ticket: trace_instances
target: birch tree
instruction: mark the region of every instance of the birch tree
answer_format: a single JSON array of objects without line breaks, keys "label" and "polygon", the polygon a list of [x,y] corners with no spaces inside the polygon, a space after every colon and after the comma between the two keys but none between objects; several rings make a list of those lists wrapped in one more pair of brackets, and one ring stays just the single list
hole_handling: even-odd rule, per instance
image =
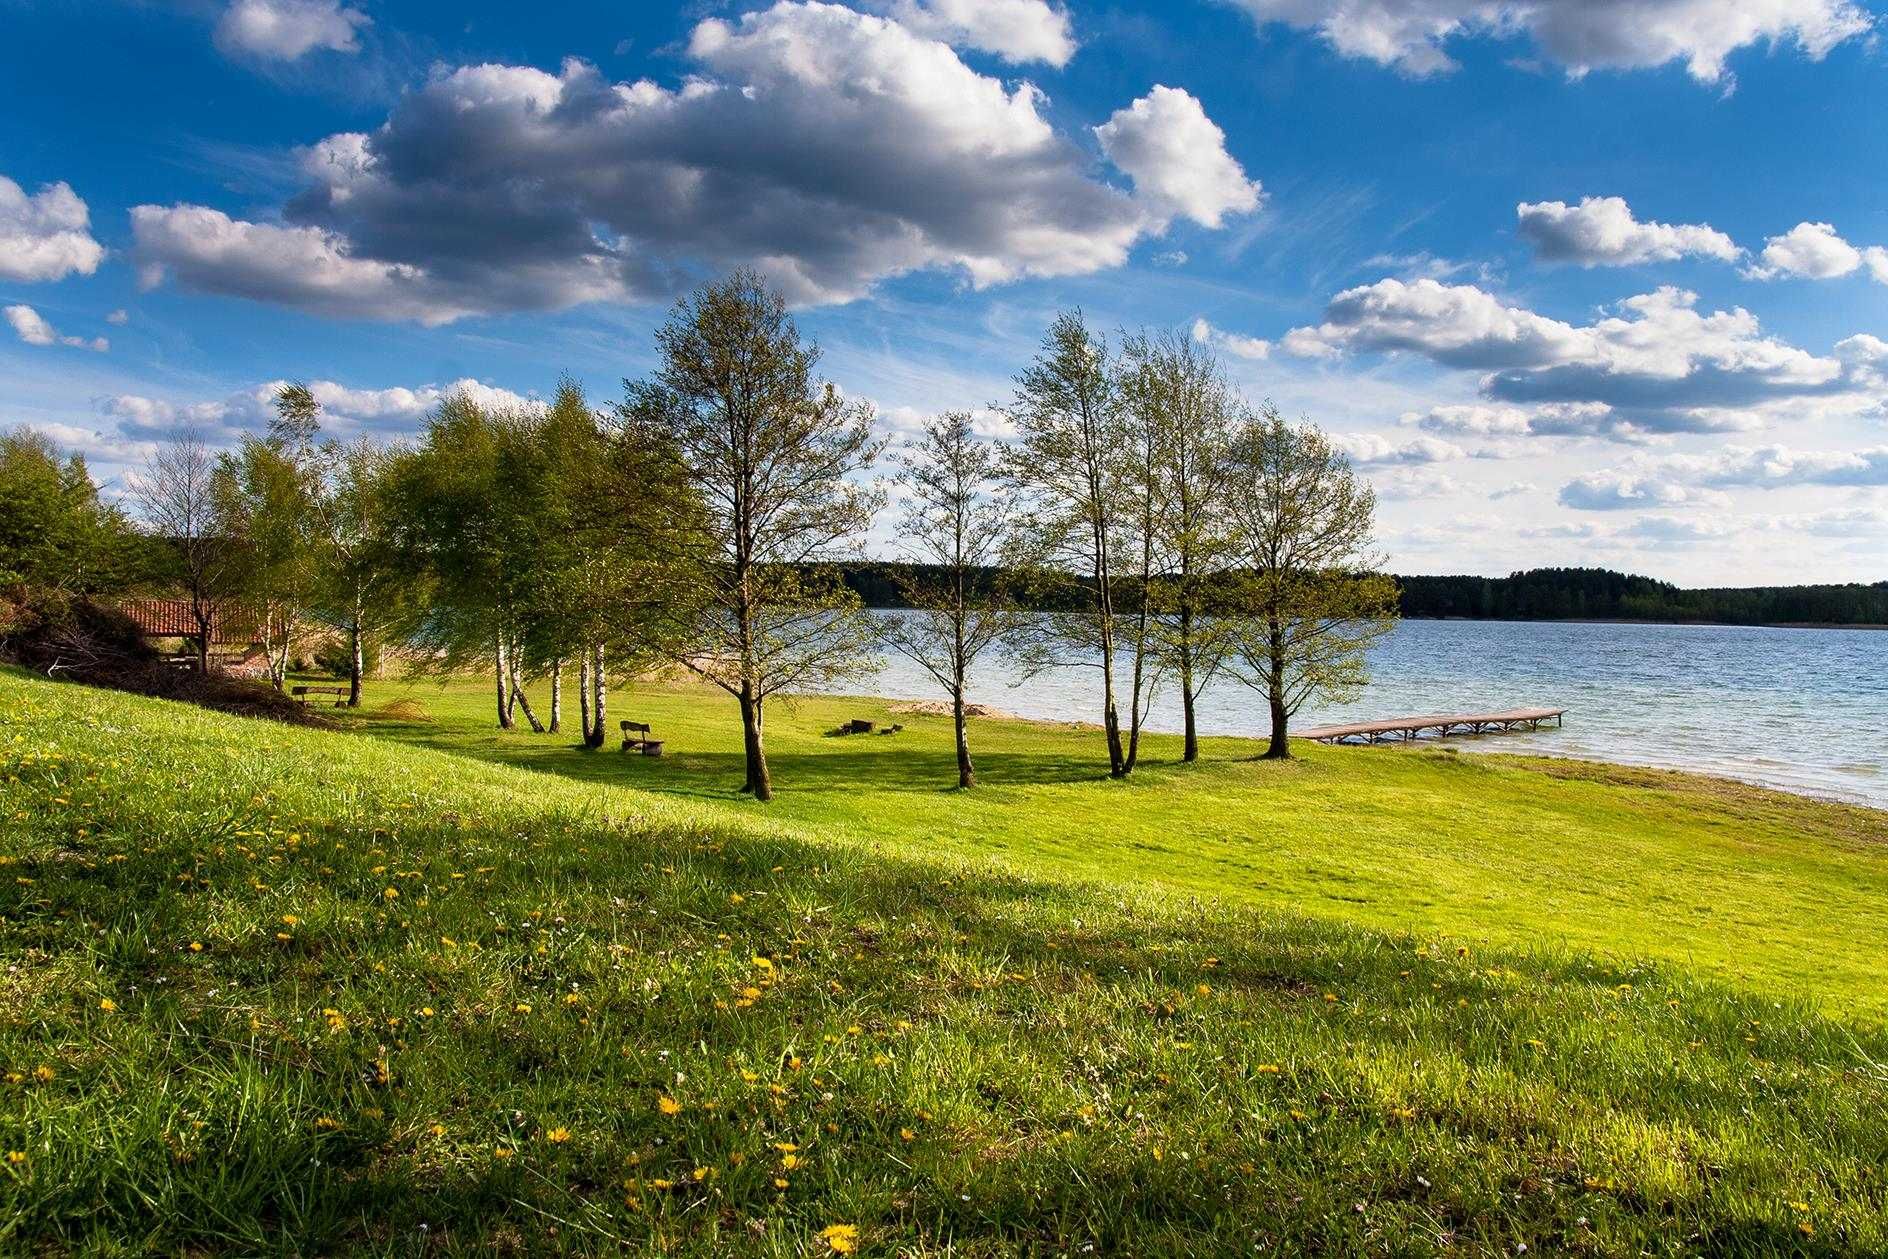
[{"label": "birch tree", "polygon": [[819,347],[802,339],[781,298],[756,272],[743,270],[680,301],[656,337],[662,365],[647,381],[627,383],[622,413],[631,431],[670,448],[700,510],[674,522],[651,522],[679,534],[679,550],[694,556],[683,595],[692,613],[688,647],[676,660],[738,700],[743,728],[745,779],[742,790],[765,802],[773,793],[763,740],[765,702],[775,694],[856,675],[867,667],[871,628],[858,599],[823,563],[855,551],[881,496],[850,478],[870,465],[881,447],[871,434],[872,409],[815,378]]},{"label": "birch tree", "polygon": [[1153,647],[1178,685],[1183,711],[1183,761],[1194,762],[1199,756],[1197,709],[1198,697],[1226,663],[1235,641],[1233,620],[1212,612],[1237,557],[1224,502],[1229,489],[1228,456],[1239,402],[1216,359],[1193,339],[1173,331],[1130,337],[1123,347],[1123,389],[1140,443],[1138,499],[1152,507],[1143,537],[1148,557],[1144,605]]},{"label": "birch tree", "polygon": [[530,570],[535,548],[534,527],[524,506],[514,497],[511,477],[520,465],[523,418],[485,408],[464,394],[454,394],[440,403],[419,446],[400,455],[389,470],[390,532],[402,574],[423,597],[414,598],[401,623],[408,639],[431,653],[433,666],[450,672],[483,658],[491,662],[497,726],[512,729],[520,706],[533,726],[540,726],[520,685],[519,668],[529,610]]},{"label": "birch tree", "polygon": [[360,706],[367,644],[396,620],[404,591],[391,555],[393,524],[389,482],[391,458],[386,450],[363,437],[347,443],[332,443],[323,449],[323,483],[316,499],[315,524],[322,550],[319,598],[329,621],[347,635],[349,646],[348,707]]},{"label": "birch tree", "polygon": [[1103,722],[1111,775],[1123,777],[1132,769],[1123,741],[1117,701],[1116,513],[1120,486],[1120,455],[1126,440],[1115,369],[1104,340],[1089,329],[1079,312],[1066,312],[1053,322],[1034,361],[1016,380],[1014,396],[1004,410],[1016,433],[1007,462],[1011,481],[1025,495],[1024,532],[1032,541],[1031,566],[1039,578],[1064,588],[1056,593],[1080,605],[1078,610],[1047,612],[1026,623],[1017,640],[1023,659],[1033,668],[1094,664],[1101,674]]},{"label": "birch tree", "polygon": [[1018,619],[1012,603],[995,585],[997,568],[1013,551],[1015,505],[1006,490],[1000,449],[977,436],[970,413],[951,411],[926,422],[920,435],[894,454],[901,468],[896,480],[904,494],[896,531],[903,556],[916,567],[898,578],[909,612],[882,617],[878,629],[883,642],[930,673],[951,699],[959,788],[974,786],[974,767],[968,742],[966,692],[968,677],[981,654],[1013,629]]},{"label": "birch tree", "polygon": [[1340,701],[1354,696],[1368,681],[1367,649],[1396,626],[1398,599],[1395,581],[1382,572],[1373,544],[1375,497],[1371,487],[1359,480],[1346,459],[1314,425],[1289,425],[1269,406],[1240,423],[1232,442],[1228,512],[1244,570],[1237,585],[1238,649],[1232,671],[1242,682],[1267,697],[1271,734],[1266,758],[1289,758],[1288,725],[1291,717],[1313,695]]}]

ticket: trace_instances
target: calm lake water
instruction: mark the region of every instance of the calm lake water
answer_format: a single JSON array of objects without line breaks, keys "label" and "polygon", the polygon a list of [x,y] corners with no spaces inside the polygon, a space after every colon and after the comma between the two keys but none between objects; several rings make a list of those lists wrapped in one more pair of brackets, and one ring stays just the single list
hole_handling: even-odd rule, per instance
[{"label": "calm lake water", "polygon": [[[1783,789],[1888,808],[1888,631],[1575,623],[1435,621],[1406,620],[1372,652],[1372,683],[1359,701],[1345,705],[1308,705],[1293,722],[1300,729],[1332,721],[1539,705],[1569,708],[1564,729],[1449,740],[1462,750],[1530,752],[1710,772]],[[1008,659],[992,654],[971,687],[974,700],[1036,719],[1099,721],[1099,674],[1092,668],[1061,669],[1024,680]],[[1210,685],[1199,706],[1202,733],[1260,736],[1268,732],[1264,705],[1256,694],[1231,681]],[[878,695],[935,700],[940,691],[917,666],[891,654],[871,687]],[[1157,698],[1149,724],[1158,731],[1180,730],[1178,696],[1170,691]]]}]

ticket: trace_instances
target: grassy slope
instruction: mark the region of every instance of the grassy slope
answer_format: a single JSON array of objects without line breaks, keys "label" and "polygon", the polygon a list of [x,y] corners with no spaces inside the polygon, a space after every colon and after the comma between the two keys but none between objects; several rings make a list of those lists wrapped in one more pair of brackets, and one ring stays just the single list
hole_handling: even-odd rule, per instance
[{"label": "grassy slope", "polygon": [[812,840],[721,807],[584,784],[342,734],[293,730],[0,673],[0,958],[1,1147],[0,1250],[242,1251],[826,1253],[820,1229],[851,1224],[867,1253],[1330,1253],[1778,1254],[1874,1252],[1888,1246],[1888,1035],[1660,970],[1567,953],[1485,949],[1162,895],[1026,879],[991,868]]},{"label": "grassy slope", "polygon": [[[1038,873],[1140,882],[1394,929],[1443,932],[1506,945],[1549,939],[1629,957],[1659,957],[1776,993],[1810,996],[1841,1014],[1888,1014],[1888,815],[1690,776],[1558,761],[1458,756],[1452,750],[1328,749],[1301,744],[1298,764],[1256,763],[1251,741],[1206,740],[1204,764],[1178,766],[1178,739],[1153,737],[1131,782],[1108,782],[1097,730],[1002,721],[976,722],[972,742],[984,784],[969,795],[939,788],[955,783],[948,719],[888,716],[879,701],[811,699],[770,711],[767,736],[779,796],[766,815],[923,854],[1000,858]],[[475,683],[388,682],[370,688],[369,708],[401,695],[418,700],[432,721],[368,720],[375,734],[600,783],[642,786],[686,799],[739,801],[740,733],[732,701],[698,686],[640,687],[615,699],[616,715],[650,721],[668,744],[662,760],[583,752],[565,738],[493,730],[486,690]],[[906,732],[890,737],[821,737],[850,715],[904,722]]]}]

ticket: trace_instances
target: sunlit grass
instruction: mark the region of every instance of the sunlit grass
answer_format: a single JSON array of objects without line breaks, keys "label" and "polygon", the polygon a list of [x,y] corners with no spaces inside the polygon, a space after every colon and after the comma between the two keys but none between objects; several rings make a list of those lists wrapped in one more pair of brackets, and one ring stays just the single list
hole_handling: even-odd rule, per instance
[{"label": "sunlit grass", "polygon": [[[1888,1015],[1888,813],[1819,802],[1721,780],[1565,761],[1459,754],[1457,748],[1499,751],[1499,735],[1418,749],[1299,747],[1294,764],[1256,761],[1257,741],[1206,739],[1202,764],[1180,765],[1178,737],[1151,736],[1131,782],[1109,782],[1099,730],[997,720],[972,724],[981,786],[957,793],[949,719],[892,712],[880,700],[806,699],[769,709],[767,735],[778,798],[765,808],[741,797],[741,733],[733,702],[703,686],[637,686],[615,697],[615,716],[650,722],[666,743],[663,759],[581,750],[573,737],[497,732],[486,687],[473,682],[375,682],[363,728],[374,734],[598,784],[647,788],[675,801],[707,801],[910,855],[992,859],[1038,874],[1147,885],[1399,930],[1439,931],[1501,945],[1562,943],[1623,958],[1659,957],[1764,991],[1809,998],[1840,1014]],[[850,716],[903,724],[898,735],[826,737]]]},{"label": "sunlit grass", "polygon": [[1881,1031],[1653,966],[1557,948],[1486,947],[1475,938],[1401,934],[1140,888],[1094,885],[820,834],[782,810],[763,816],[342,734],[300,731],[0,673],[0,955],[0,1150],[0,1250],[114,1253],[833,1253],[1320,1253],[1851,1254],[1888,1248],[1888,1040]]}]

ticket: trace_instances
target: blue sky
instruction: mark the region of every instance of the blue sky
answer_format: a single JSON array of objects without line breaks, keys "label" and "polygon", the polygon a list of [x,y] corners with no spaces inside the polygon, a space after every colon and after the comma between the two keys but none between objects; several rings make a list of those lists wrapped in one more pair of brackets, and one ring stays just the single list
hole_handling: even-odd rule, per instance
[{"label": "blue sky", "polygon": [[737,263],[756,263],[786,287],[840,387],[875,401],[894,434],[932,411],[1000,402],[1055,310],[1078,305],[1101,328],[1180,327],[1216,346],[1244,390],[1333,431],[1380,489],[1383,546],[1397,572],[1499,572],[1545,564],[1606,564],[1694,585],[1888,577],[1888,77],[1879,10],[1846,0],[1178,0],[850,0],[850,4],[400,5],[364,0],[0,1],[0,77],[11,86],[0,150],[0,420],[42,427],[118,482],[162,435],[190,425],[220,443],[262,423],[271,381],[316,381],[337,432],[412,433],[441,390],[467,380],[501,398],[543,396],[568,372],[601,400],[650,366],[650,332],[681,288]]}]

